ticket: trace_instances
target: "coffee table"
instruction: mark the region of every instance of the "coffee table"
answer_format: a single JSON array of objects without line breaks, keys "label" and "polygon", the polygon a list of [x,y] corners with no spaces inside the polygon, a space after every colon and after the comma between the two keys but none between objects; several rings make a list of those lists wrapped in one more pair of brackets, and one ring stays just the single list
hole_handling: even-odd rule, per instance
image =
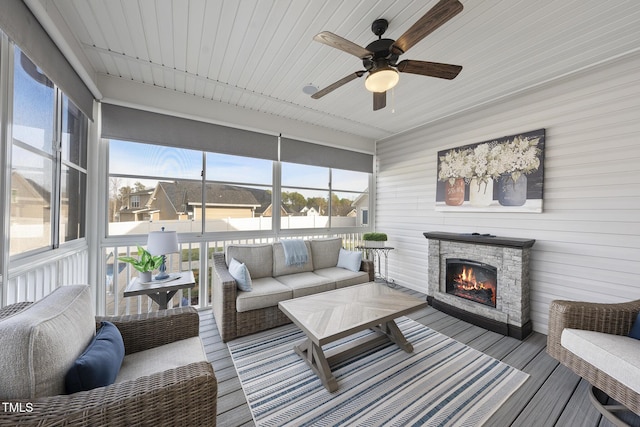
[{"label": "coffee table", "polygon": [[[327,390],[334,393],[338,388],[337,382],[330,367],[352,356],[373,348],[389,340],[397,344],[400,348],[409,353],[413,352],[413,347],[406,339],[396,324],[394,319],[416,310],[427,306],[427,302],[400,291],[375,282],[368,283],[279,302],[279,307],[305,334],[307,338],[303,343],[294,347],[295,352],[300,355],[310,368],[320,379]],[[321,346],[370,328],[378,333],[375,338],[363,338],[356,340],[347,348],[338,352],[325,354]]]}]

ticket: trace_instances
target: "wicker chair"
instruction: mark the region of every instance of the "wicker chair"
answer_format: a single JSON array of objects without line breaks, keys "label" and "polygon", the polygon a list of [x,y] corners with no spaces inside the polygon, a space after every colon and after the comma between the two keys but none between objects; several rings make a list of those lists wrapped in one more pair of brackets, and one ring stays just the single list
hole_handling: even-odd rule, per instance
[{"label": "wicker chair", "polygon": [[[217,381],[211,364],[207,362],[197,362],[134,379],[68,395],[60,395],[10,400],[13,409],[0,411],[0,426],[57,426],[61,425],[76,426],[168,426],[183,425],[212,426],[216,425],[217,397]],[[189,307],[144,314],[114,317],[95,317],[96,321],[106,320],[115,324],[121,333],[127,355],[191,337],[197,337],[199,333],[199,317],[197,311]],[[7,319],[29,306],[24,303],[0,309],[0,320]]]},{"label": "wicker chair", "polygon": [[[618,410],[629,409],[640,416],[640,395],[610,376],[565,348],[561,344],[561,335],[565,328],[586,330],[618,335],[628,335],[635,319],[640,311],[640,300],[614,304],[554,300],[550,305],[548,337],[547,342],[547,352],[553,357],[590,383],[593,387],[590,397],[595,407],[608,419],[616,425],[626,425],[611,413]],[[605,405],[596,398],[597,390],[601,391],[623,405]]]}]

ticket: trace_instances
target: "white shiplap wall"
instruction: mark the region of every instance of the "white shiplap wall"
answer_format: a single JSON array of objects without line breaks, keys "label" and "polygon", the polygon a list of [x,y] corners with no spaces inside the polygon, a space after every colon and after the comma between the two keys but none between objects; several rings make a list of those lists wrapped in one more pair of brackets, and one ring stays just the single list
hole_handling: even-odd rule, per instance
[{"label": "white shiplap wall", "polygon": [[[640,55],[636,54],[607,63],[473,111],[377,142],[377,175],[376,230],[389,233],[389,245],[396,247],[389,256],[389,276],[402,285],[426,292],[427,264],[427,241],[421,234],[426,231],[473,232],[537,239],[533,249],[531,269],[531,300],[533,328],[538,332],[547,333],[548,305],[552,299],[564,299],[615,302],[640,298]],[[545,172],[543,213],[470,213],[438,212],[434,210],[437,151],[540,128],[546,128]]]}]

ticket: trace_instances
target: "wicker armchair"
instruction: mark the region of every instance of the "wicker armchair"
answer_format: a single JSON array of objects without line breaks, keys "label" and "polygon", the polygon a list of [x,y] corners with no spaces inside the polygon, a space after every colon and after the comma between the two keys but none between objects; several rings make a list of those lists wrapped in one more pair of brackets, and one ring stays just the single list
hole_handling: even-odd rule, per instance
[{"label": "wicker armchair", "polygon": [[[594,303],[556,300],[551,302],[549,314],[549,324],[547,344],[547,352],[553,357],[590,383],[593,387],[602,391],[635,413],[640,415],[640,395],[602,371],[566,349],[561,344],[562,331],[566,328],[586,330],[618,335],[628,335],[632,325],[640,310],[640,300],[614,304]],[[620,425],[618,419],[610,413],[620,407],[606,407],[595,398],[592,390],[591,398],[597,409],[611,421]]]},{"label": "wicker armchair", "polygon": [[[203,361],[182,366],[127,381],[117,382],[111,385],[68,395],[58,395],[28,399],[10,400],[13,409],[0,411],[0,425],[23,426],[98,426],[174,426],[178,425],[211,426],[216,425],[217,397],[217,381],[211,364]],[[96,321],[106,320],[115,324],[121,332],[125,346],[125,353],[130,354],[157,347],[191,337],[197,337],[199,333],[199,317],[197,311],[191,307],[175,309],[138,315],[111,317],[96,317]],[[6,307],[0,310],[0,319],[7,318],[27,305],[22,302],[22,306]]]}]

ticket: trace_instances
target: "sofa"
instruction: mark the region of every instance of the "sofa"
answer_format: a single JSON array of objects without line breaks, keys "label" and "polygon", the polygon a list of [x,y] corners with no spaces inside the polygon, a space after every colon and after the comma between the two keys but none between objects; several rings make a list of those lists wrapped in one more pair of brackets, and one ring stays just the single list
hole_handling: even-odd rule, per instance
[{"label": "sofa", "polygon": [[[215,425],[217,405],[217,382],[212,366],[207,360],[199,334],[199,315],[195,309],[188,307],[138,315],[111,317],[94,317],[90,288],[85,285],[62,286],[37,302],[30,304],[23,303],[0,309],[0,334],[2,341],[0,348],[0,402],[4,403],[0,416],[0,425],[68,426]],[[112,378],[104,383],[101,377],[106,371]]]},{"label": "sofa", "polygon": [[640,415],[640,340],[629,336],[633,328],[637,337],[639,324],[636,320],[640,311],[640,300],[612,304],[574,301],[555,300],[550,303],[547,345],[547,353],[590,383],[596,390],[591,390],[591,399],[596,408],[615,425],[622,425],[612,411],[621,409],[615,406],[609,407],[603,404],[597,396],[598,389],[617,401],[636,414]]},{"label": "sofa", "polygon": [[[292,321],[278,309],[278,302],[304,296],[368,282],[374,280],[374,269],[373,262],[368,260],[359,260],[359,268],[346,269],[342,267],[344,257],[357,253],[342,249],[342,238],[334,238],[312,239],[304,241],[308,255],[307,262],[295,265],[287,265],[283,242],[266,244],[236,245],[227,245],[225,252],[216,252],[213,256],[213,278],[212,301],[214,315],[221,337],[224,342],[260,331],[290,323]],[[237,280],[229,272],[229,266],[232,260],[245,264],[251,279],[252,291],[239,290]]]}]

